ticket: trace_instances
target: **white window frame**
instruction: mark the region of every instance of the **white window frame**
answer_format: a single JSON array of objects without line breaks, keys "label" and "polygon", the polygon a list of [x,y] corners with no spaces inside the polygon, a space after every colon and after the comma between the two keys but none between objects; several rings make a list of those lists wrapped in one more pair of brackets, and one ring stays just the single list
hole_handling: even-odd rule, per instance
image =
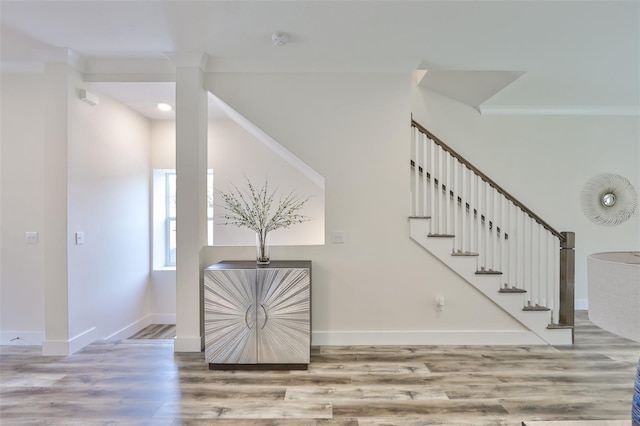
[{"label": "white window frame", "polygon": [[176,171],[167,171],[165,174],[165,210],[164,214],[165,222],[164,230],[165,240],[164,244],[165,250],[165,267],[175,267],[176,264],[175,259],[172,259],[171,254],[171,243],[172,221],[176,222],[176,216],[170,215],[171,209],[171,178],[176,176]]},{"label": "white window frame", "polygon": [[[172,222],[175,222],[176,217],[171,215],[171,193],[170,176],[176,176],[176,169],[153,169],[153,176],[152,232],[153,238],[153,270],[170,270],[175,269],[175,259],[172,259],[171,252],[172,251],[170,235],[172,231]],[[207,196],[208,200],[207,217],[208,226],[207,233],[208,244],[213,245],[213,173],[212,169],[208,169],[207,178]]]}]

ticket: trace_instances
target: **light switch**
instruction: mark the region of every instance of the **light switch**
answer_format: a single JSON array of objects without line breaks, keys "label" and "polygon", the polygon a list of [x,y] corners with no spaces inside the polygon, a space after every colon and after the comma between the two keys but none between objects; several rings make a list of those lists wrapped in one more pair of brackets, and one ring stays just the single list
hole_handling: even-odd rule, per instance
[{"label": "light switch", "polygon": [[345,235],[344,231],[333,231],[331,234],[331,242],[334,244],[344,244],[345,242]]},{"label": "light switch", "polygon": [[37,244],[38,242],[38,232],[25,232],[25,243],[28,244]]},{"label": "light switch", "polygon": [[76,241],[76,245],[82,245],[85,243],[84,232],[76,232],[75,237]]}]

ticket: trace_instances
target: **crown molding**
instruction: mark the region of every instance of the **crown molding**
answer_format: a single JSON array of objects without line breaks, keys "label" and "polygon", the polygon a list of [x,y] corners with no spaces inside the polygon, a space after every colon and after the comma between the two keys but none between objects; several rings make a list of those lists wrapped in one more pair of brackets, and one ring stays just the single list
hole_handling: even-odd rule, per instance
[{"label": "crown molding", "polygon": [[4,61],[0,63],[0,72],[10,74],[31,74],[44,73],[44,63],[37,61]]},{"label": "crown molding", "polygon": [[52,47],[48,48],[41,48],[33,49],[34,59],[14,61],[4,61],[0,62],[0,71],[4,73],[43,73],[45,70],[45,64],[65,64],[82,73],[85,73],[85,62],[84,58],[72,50],[65,48],[59,48]]},{"label": "crown molding", "polygon": [[209,57],[206,53],[196,52],[164,52],[164,55],[169,58],[175,67],[189,67],[193,68],[197,67],[204,72],[207,68],[209,61]]},{"label": "crown molding", "polygon": [[84,59],[73,50],[65,48],[48,47],[46,48],[42,48],[34,49],[34,52],[40,60],[45,63],[64,63],[81,72],[85,71]]},{"label": "crown molding", "polygon": [[538,106],[534,105],[480,105],[477,109],[481,115],[562,115],[585,116],[640,116],[640,106],[583,106],[569,105],[547,106],[542,105]]},{"label": "crown molding", "polygon": [[85,61],[85,81],[96,82],[170,82],[175,81],[175,66],[167,56],[150,56],[149,57],[127,58],[90,58]]}]

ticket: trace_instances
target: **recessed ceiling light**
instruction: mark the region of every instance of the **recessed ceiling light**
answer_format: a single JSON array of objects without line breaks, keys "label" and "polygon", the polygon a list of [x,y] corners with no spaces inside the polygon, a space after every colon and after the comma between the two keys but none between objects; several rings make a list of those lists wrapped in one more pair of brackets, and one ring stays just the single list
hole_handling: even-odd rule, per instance
[{"label": "recessed ceiling light", "polygon": [[158,102],[157,107],[159,110],[167,112],[172,110],[173,108],[170,104],[164,103],[159,103]]}]

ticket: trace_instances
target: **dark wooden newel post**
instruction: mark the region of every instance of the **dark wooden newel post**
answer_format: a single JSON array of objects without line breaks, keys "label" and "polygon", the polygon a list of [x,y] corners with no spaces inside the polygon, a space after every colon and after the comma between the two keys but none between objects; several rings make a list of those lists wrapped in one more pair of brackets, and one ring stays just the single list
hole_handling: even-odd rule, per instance
[{"label": "dark wooden newel post", "polygon": [[561,242],[560,259],[560,298],[559,321],[561,325],[575,326],[575,237],[575,233],[571,232],[561,232],[565,240]]}]

